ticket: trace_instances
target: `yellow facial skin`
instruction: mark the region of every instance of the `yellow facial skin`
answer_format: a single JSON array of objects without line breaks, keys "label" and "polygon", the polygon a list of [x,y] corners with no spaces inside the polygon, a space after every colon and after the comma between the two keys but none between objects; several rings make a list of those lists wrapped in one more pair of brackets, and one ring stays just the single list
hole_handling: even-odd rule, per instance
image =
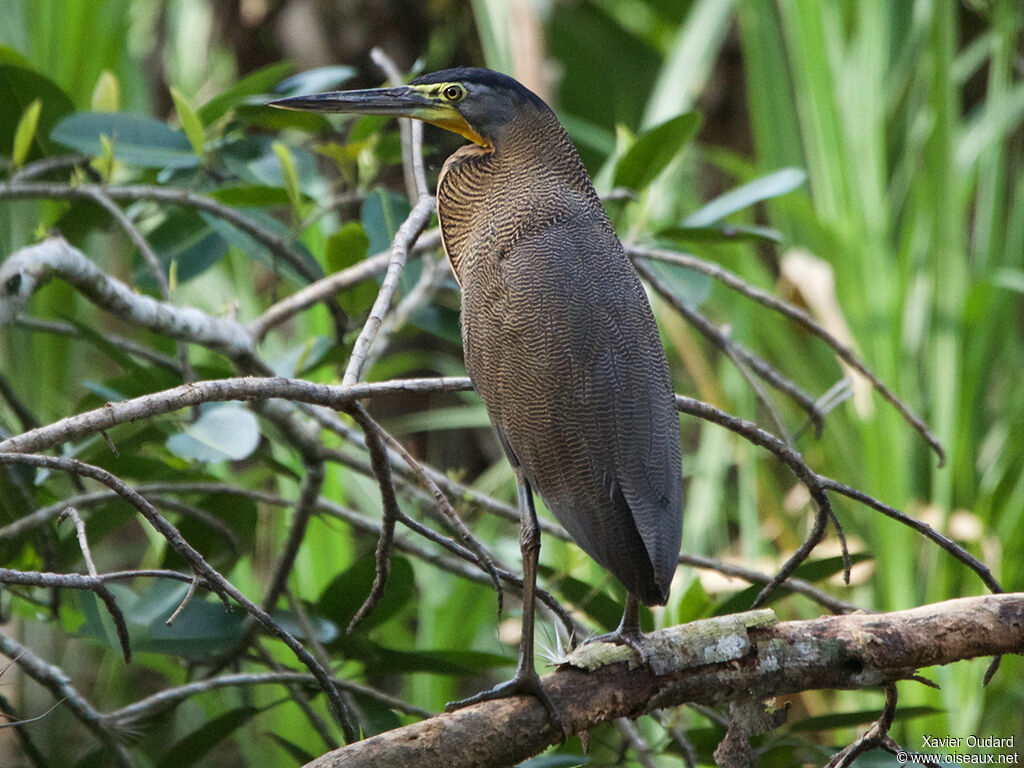
[{"label": "yellow facial skin", "polygon": [[283,99],[271,102],[270,106],[303,111],[380,115],[418,119],[462,136],[483,148],[490,149],[492,144],[472,128],[455,106],[468,93],[462,84],[454,82],[389,88],[331,92]]}]

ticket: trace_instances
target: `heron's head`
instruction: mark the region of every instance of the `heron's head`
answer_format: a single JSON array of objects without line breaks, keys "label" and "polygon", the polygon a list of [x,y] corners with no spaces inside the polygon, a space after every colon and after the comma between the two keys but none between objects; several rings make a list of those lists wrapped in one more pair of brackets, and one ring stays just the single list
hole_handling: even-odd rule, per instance
[{"label": "heron's head", "polygon": [[528,109],[549,110],[543,101],[513,78],[491,70],[479,68],[456,68],[423,75],[404,87],[329,92],[283,99],[271,102],[271,106],[306,111],[383,115],[417,119],[457,133],[483,147],[489,147],[505,127]]}]

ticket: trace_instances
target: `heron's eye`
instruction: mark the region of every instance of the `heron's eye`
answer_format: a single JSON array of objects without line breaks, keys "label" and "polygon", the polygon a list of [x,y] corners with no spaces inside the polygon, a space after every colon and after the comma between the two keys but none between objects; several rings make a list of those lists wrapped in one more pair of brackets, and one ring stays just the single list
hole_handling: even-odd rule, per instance
[{"label": "heron's eye", "polygon": [[465,95],[465,89],[459,85],[453,84],[445,87],[442,91],[443,98],[450,102],[456,102],[462,99]]}]

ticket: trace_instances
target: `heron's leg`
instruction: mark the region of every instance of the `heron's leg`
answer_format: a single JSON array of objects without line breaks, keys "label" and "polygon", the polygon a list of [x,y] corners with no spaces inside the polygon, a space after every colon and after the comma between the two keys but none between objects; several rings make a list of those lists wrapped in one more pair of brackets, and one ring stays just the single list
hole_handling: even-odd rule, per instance
[{"label": "heron's leg", "polygon": [[606,642],[628,646],[638,654],[646,665],[650,667],[650,652],[643,642],[643,634],[640,626],[639,609],[640,603],[638,598],[631,593],[627,593],[623,616],[617,629],[610,633],[590,638],[585,642]]},{"label": "heron's leg", "polygon": [[528,694],[537,697],[548,711],[551,720],[564,734],[564,728],[550,698],[545,690],[535,669],[534,661],[535,589],[540,546],[540,531],[534,507],[531,489],[520,468],[516,467],[517,487],[520,510],[520,543],[523,562],[523,598],[521,633],[516,672],[512,679],[493,688],[465,699],[447,704],[445,710],[449,711],[480,702],[520,694]]}]

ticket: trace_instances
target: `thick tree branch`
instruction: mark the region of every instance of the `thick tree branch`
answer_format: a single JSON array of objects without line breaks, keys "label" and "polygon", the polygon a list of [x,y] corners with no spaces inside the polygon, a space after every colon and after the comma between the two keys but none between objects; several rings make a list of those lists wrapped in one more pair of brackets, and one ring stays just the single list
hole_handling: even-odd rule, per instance
[{"label": "thick tree branch", "polygon": [[[994,654],[1024,652],[1024,592],[959,599],[886,614],[832,616],[812,620],[775,623],[773,614],[766,610],[697,622],[652,633],[655,675],[643,667],[631,667],[632,650],[600,644],[585,646],[543,681],[569,733],[579,733],[607,721],[691,702],[713,704],[764,698],[807,690],[866,688],[909,678],[920,668]],[[510,765],[534,755],[561,739],[540,702],[530,696],[487,702],[397,729],[324,755],[308,764],[306,768],[365,768],[414,764],[417,768]]]}]

